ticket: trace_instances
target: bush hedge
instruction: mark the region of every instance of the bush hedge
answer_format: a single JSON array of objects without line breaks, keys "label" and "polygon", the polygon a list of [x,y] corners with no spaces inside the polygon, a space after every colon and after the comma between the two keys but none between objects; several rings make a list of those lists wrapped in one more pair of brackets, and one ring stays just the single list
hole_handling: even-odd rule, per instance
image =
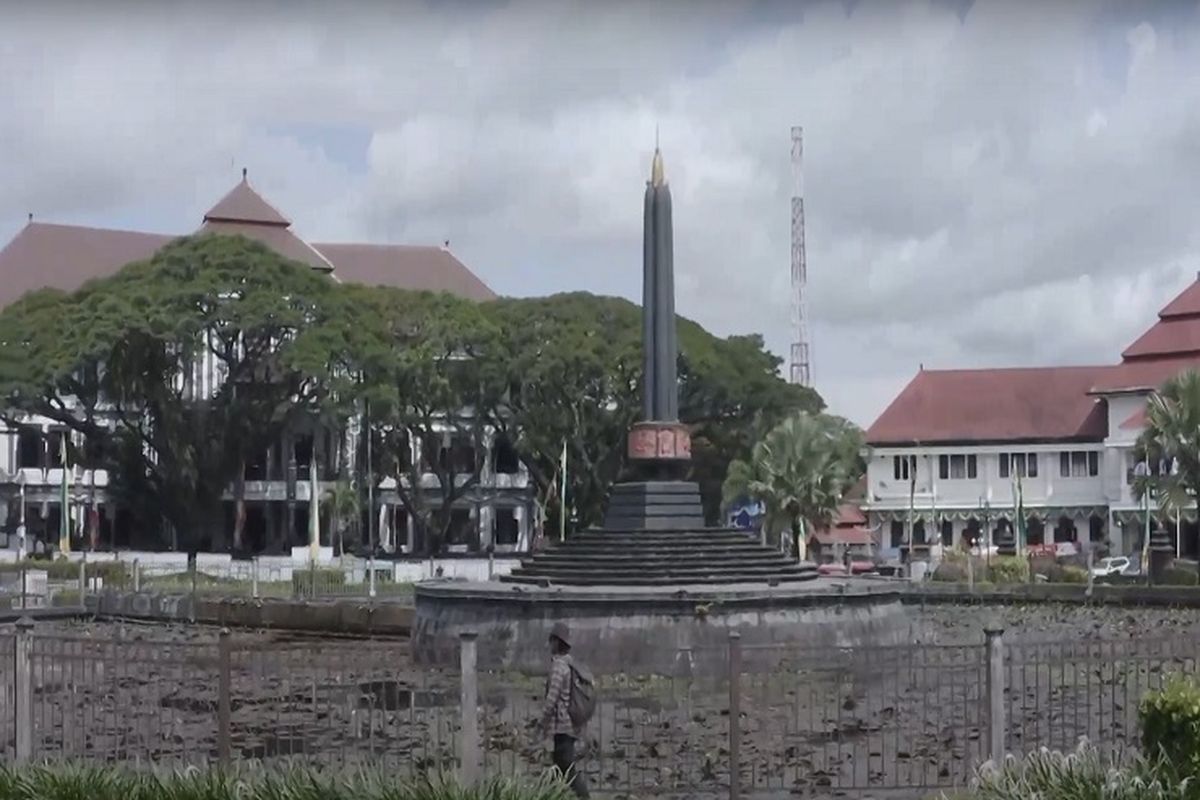
[{"label": "bush hedge", "polygon": [[1192,568],[1179,566],[1171,566],[1165,570],[1161,580],[1161,585],[1176,586],[1197,586],[1199,582],[1196,570]]},{"label": "bush hedge", "polygon": [[990,582],[1000,585],[1009,585],[1029,582],[1029,564],[1026,559],[1016,556],[999,556],[992,559],[988,572],[988,578]]},{"label": "bush hedge", "polygon": [[202,770],[139,772],[109,766],[0,767],[0,797],[4,800],[172,800],[569,800],[573,796],[565,786],[548,778],[537,782],[490,781],[468,790],[450,778],[432,777],[404,781],[378,771],[343,774],[303,770],[280,772],[246,769],[230,771]]},{"label": "bush hedge", "polygon": [[1144,753],[1152,757],[1162,757],[1184,775],[1200,776],[1200,685],[1192,678],[1174,678],[1160,691],[1148,693],[1143,699],[1139,709],[1139,718]]}]

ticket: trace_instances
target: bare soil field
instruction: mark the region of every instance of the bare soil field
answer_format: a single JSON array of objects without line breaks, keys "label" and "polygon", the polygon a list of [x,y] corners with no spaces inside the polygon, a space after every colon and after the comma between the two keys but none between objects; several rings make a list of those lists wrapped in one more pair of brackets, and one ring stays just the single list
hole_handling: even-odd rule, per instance
[{"label": "bare soil field", "polygon": [[[752,796],[824,796],[831,793],[922,792],[963,784],[988,752],[985,625],[998,624],[1005,629],[1008,748],[1073,747],[1080,735],[1115,749],[1136,744],[1136,711],[1141,695],[1173,672],[1195,672],[1200,643],[1200,612],[1045,605],[1009,606],[911,606],[912,646],[823,652],[776,651],[774,671],[740,676],[741,783]],[[456,759],[460,680],[455,671],[416,669],[409,660],[407,642],[238,632],[228,641],[232,757],[278,763],[293,757],[335,766],[384,763],[400,774],[451,767]],[[216,629],[113,623],[44,623],[36,631],[33,661],[35,745],[40,757],[198,764],[216,759],[221,658]],[[728,786],[730,701],[728,675],[696,675],[682,652],[675,675],[601,675],[601,705],[589,732],[588,771],[592,784],[612,797],[701,796]],[[536,726],[543,680],[534,675],[480,674],[485,763],[489,774],[540,771],[547,763],[545,743]],[[11,758],[13,719],[12,632],[0,632],[0,741]]]}]

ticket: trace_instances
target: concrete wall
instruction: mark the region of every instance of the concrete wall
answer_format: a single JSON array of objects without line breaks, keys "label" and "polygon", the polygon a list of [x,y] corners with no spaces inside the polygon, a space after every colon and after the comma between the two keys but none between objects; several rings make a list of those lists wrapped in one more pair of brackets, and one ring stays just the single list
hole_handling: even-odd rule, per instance
[{"label": "concrete wall", "polygon": [[572,630],[573,652],[598,673],[628,672],[630,665],[659,674],[677,674],[682,667],[677,660],[678,650],[690,650],[688,667],[713,676],[725,668],[730,631],[738,631],[746,648],[746,669],[770,669],[783,651],[761,647],[773,644],[803,645],[815,648],[899,644],[910,640],[911,633],[903,605],[895,592],[875,595],[826,595],[789,600],[758,595],[738,603],[704,603],[701,599],[678,600],[665,596],[653,601],[613,590],[612,595],[519,597],[492,592],[455,598],[433,597],[419,589],[413,638],[414,657],[421,663],[434,663],[438,654],[451,651],[461,632],[474,631],[479,635],[479,658],[482,666],[511,668],[536,673],[545,670],[549,629],[557,621],[567,622]]}]

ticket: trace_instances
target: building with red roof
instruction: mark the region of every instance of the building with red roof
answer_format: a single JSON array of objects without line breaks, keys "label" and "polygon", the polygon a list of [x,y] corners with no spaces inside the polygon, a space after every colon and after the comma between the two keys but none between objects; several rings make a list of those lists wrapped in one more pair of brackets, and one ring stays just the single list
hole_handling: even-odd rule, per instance
[{"label": "building with red roof", "polygon": [[[205,213],[193,235],[223,234],[242,235],[261,242],[278,253],[343,282],[450,293],[479,302],[493,299],[496,294],[445,247],[359,243],[320,243],[307,241],[294,230],[290,219],[250,185],[244,170],[242,179]],[[177,236],[144,232],[47,223],[31,219],[0,252],[0,307],[7,306],[28,292],[48,287],[72,292],[90,280],[113,275],[128,263],[148,259]],[[320,481],[336,480],[326,439],[334,433],[317,429],[298,432],[246,469],[247,536],[260,550],[283,549],[306,539],[309,470],[316,469]],[[12,533],[23,523],[33,538],[54,541],[61,516],[59,440],[70,433],[46,419],[32,418],[12,427],[0,426],[0,532]],[[527,547],[532,508],[527,476],[502,442],[494,442],[488,479],[494,501],[453,510],[459,519],[451,538],[474,550],[493,546],[500,551]],[[71,516],[95,525],[101,545],[129,544],[117,509],[109,508],[106,473],[100,469],[73,477],[76,492],[86,491]],[[422,549],[413,539],[413,527],[396,496],[394,480],[388,478],[377,492],[380,541],[397,551]],[[448,431],[444,448],[461,448]],[[213,375],[199,381],[200,386],[215,386]],[[209,374],[204,365],[198,365],[198,373]]]},{"label": "building with red roof", "polygon": [[[1106,365],[958,370],[920,370],[868,429],[865,437],[871,449],[863,507],[883,553],[923,552],[964,546],[964,542],[992,541],[1002,528],[1013,526],[1020,497],[1030,546],[1056,544],[1068,550],[1102,544],[1116,552],[1129,552],[1140,544],[1145,517],[1132,491],[1133,448],[1145,422],[1145,401],[1165,380],[1182,371],[1200,367],[1200,278],[1161,310],[1155,323],[1124,350],[1119,363]],[[1185,554],[1200,553],[1194,521],[1181,520],[1180,547]]]}]

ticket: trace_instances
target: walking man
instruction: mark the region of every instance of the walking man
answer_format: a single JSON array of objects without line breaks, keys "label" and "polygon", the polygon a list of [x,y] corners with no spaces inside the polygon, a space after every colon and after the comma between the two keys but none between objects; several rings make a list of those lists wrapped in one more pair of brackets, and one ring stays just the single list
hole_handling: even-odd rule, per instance
[{"label": "walking man", "polygon": [[588,799],[589,795],[584,776],[579,768],[577,760],[577,748],[583,737],[587,719],[594,710],[594,691],[590,673],[572,661],[569,629],[565,623],[554,623],[549,638],[551,664],[541,725],[553,738],[553,764],[577,797]]}]

